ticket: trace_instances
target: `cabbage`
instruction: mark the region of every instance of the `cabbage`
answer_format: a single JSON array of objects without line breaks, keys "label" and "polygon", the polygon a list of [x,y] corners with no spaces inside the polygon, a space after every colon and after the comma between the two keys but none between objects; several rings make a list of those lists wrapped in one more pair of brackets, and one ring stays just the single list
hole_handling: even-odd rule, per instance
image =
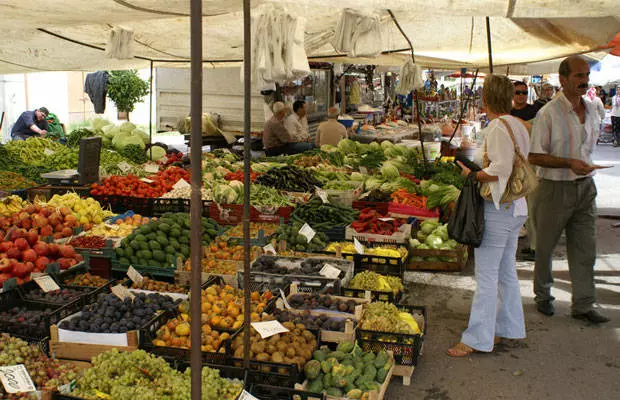
[{"label": "cabbage", "polygon": [[384,150],[384,153],[386,157],[392,159],[401,156],[405,155],[404,154],[400,148],[399,150],[399,146],[392,146]]},{"label": "cabbage", "polygon": [[381,150],[382,149],[380,144],[377,142],[374,141],[370,143],[369,146],[373,149],[377,150]]},{"label": "cabbage", "polygon": [[357,147],[356,142],[355,142],[350,139],[342,139],[338,144],[338,149],[345,154],[353,154],[357,152]]},{"label": "cabbage", "polygon": [[139,129],[135,129],[131,131],[131,136],[136,136],[140,138],[143,142],[145,144],[149,143],[149,136],[143,131]]},{"label": "cabbage", "polygon": [[400,173],[397,167],[394,166],[387,163],[386,163],[381,167],[380,171],[383,178],[391,180],[392,179],[396,179],[400,177]]},{"label": "cabbage", "polygon": [[446,242],[446,245],[450,246],[451,250],[452,249],[456,248],[458,244],[455,240],[451,239]]},{"label": "cabbage", "polygon": [[131,133],[136,127],[133,123],[129,122],[125,122],[119,126],[119,128],[122,132]]},{"label": "cabbage", "polygon": [[414,249],[417,248],[421,244],[419,240],[415,239],[411,239],[409,240],[410,248]]},{"label": "cabbage", "polygon": [[397,182],[393,181],[389,182],[386,182],[381,185],[380,188],[381,191],[389,193],[392,193],[396,191],[400,188]]},{"label": "cabbage", "polygon": [[241,199],[243,197],[244,193],[244,186],[243,182],[235,180],[228,182],[228,185],[234,189],[237,196],[237,199]]},{"label": "cabbage", "polygon": [[442,244],[443,244],[443,240],[438,236],[434,234],[430,234],[432,235],[427,236],[425,240],[425,243],[433,249],[439,249]]},{"label": "cabbage", "polygon": [[337,150],[337,149],[335,146],[327,144],[320,146],[320,150],[324,152],[331,152]]},{"label": "cabbage", "polygon": [[166,154],[166,150],[163,148],[159,146],[151,146],[147,152],[147,156],[149,157],[151,161],[158,161],[162,159]]},{"label": "cabbage", "polygon": [[97,132],[101,132],[103,127],[112,125],[109,121],[99,117],[96,117],[92,122],[93,130]]},{"label": "cabbage", "polygon": [[381,142],[381,147],[384,151],[388,148],[393,147],[393,143],[389,141],[385,140],[386,141]]},{"label": "cabbage", "polygon": [[365,154],[368,153],[374,149],[368,144],[358,143],[360,142],[358,142],[356,146],[357,148],[357,153],[361,154]]},{"label": "cabbage", "polygon": [[213,196],[215,201],[220,204],[234,204],[236,201],[238,196],[236,191],[231,186],[224,184],[216,184],[213,189]]},{"label": "cabbage", "polygon": [[365,176],[362,174],[358,172],[353,172],[350,177],[350,180],[355,181],[363,182],[365,180]]},{"label": "cabbage", "polygon": [[379,189],[382,183],[382,181],[377,178],[373,177],[371,177],[365,181],[365,185],[366,191],[370,191],[372,190]]},{"label": "cabbage", "polygon": [[118,135],[116,136],[121,136],[121,139],[119,145],[121,149],[130,144],[135,144],[139,146],[143,149],[145,149],[145,144],[140,137],[134,136],[124,136]]},{"label": "cabbage", "polygon": [[103,136],[109,138],[110,140],[121,131],[119,129],[117,126],[113,125],[107,125],[102,128]]},{"label": "cabbage", "polygon": [[439,224],[437,221],[433,220],[425,220],[420,224],[421,229],[425,234],[429,234],[433,232],[437,228]]}]

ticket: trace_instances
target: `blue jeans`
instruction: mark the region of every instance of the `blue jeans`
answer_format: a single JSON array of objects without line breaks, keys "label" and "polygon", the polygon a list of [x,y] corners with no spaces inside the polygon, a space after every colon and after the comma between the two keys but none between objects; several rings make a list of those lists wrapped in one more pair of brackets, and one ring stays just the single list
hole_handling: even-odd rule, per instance
[{"label": "blue jeans", "polygon": [[513,217],[514,205],[501,204],[498,211],[492,202],[485,201],[485,227],[481,246],[475,249],[475,277],[477,286],[472,305],[468,327],[462,335],[461,342],[479,351],[490,352],[493,348],[495,336],[514,339],[523,339],[526,335],[519,283],[516,271],[516,253],[519,230],[526,220],[525,216]]}]

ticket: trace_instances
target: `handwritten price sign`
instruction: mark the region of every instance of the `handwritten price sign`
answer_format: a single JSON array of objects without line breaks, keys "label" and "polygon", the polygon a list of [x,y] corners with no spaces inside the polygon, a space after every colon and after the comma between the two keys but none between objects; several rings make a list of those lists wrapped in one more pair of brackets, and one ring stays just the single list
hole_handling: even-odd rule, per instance
[{"label": "handwritten price sign", "polygon": [[37,391],[28,372],[23,364],[19,364],[17,365],[0,367],[0,379],[5,389],[9,393],[16,393]]}]

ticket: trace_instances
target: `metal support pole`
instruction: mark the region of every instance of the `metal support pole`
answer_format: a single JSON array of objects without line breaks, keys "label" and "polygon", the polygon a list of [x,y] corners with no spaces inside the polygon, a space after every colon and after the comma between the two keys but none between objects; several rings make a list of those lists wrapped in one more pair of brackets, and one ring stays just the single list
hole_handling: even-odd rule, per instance
[{"label": "metal support pole", "polygon": [[486,20],[487,41],[488,46],[488,50],[489,68],[491,74],[493,74],[493,70],[492,49],[491,35],[490,24],[490,19],[487,15]]},{"label": "metal support pole", "polygon": [[150,143],[149,152],[149,159],[152,159],[152,119],[153,109],[152,105],[153,97],[153,62],[151,59],[150,64],[150,76],[149,87],[150,85],[149,92],[149,145]]},{"label": "metal support pole", "polygon": [[[412,105],[412,118],[415,118],[415,114],[417,114],[418,118],[417,125],[418,125],[423,161],[426,162],[426,157],[424,149],[424,142],[422,132],[421,123],[420,108],[417,89],[415,89],[413,98],[414,102]],[[414,49],[411,41],[406,34],[396,19],[396,18],[392,11],[388,9],[388,12],[398,29],[409,45],[411,53],[412,60],[415,65]],[[414,113],[413,108],[414,104],[416,113]]]},{"label": "metal support pole", "polygon": [[201,172],[202,144],[202,45],[202,0],[191,0],[190,9],[191,57],[191,138],[190,142],[191,178],[190,223],[190,255],[191,277],[190,305],[191,311],[191,355],[190,359],[191,371],[191,400],[201,400],[201,323],[201,280],[202,204],[201,196],[202,176]]},{"label": "metal support pole", "polygon": [[461,111],[457,123],[448,143],[449,146],[459,128],[465,112],[467,109],[469,101],[473,93],[479,70],[480,69],[476,69],[471,88],[470,92],[465,99],[463,96],[463,91],[461,94],[462,102],[461,107]]},{"label": "metal support pole", "polygon": [[244,271],[243,277],[244,289],[244,365],[245,370],[249,369],[250,349],[250,281],[250,183],[251,185],[250,177],[251,149],[250,145],[251,113],[251,15],[250,0],[243,0],[243,7],[244,39],[244,194],[243,215]]}]

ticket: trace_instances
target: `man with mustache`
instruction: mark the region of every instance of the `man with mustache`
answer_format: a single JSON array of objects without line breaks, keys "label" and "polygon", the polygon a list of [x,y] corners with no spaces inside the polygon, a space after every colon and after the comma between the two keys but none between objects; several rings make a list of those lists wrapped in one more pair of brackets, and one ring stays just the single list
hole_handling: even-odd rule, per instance
[{"label": "man with mustache", "polygon": [[552,272],[552,261],[553,251],[564,229],[567,240],[567,255],[572,285],[572,318],[584,319],[596,324],[608,322],[608,318],[595,308],[594,266],[596,259],[596,189],[592,176],[596,167],[592,163],[592,154],[597,138],[599,118],[592,103],[582,98],[588,89],[590,69],[585,59],[579,56],[571,56],[561,62],[559,69],[559,79],[564,91],[539,111],[533,126],[529,162],[540,167],[539,173],[542,178],[536,197],[536,241],[534,290],[538,312],[551,317],[555,311],[551,289],[553,281]]}]

